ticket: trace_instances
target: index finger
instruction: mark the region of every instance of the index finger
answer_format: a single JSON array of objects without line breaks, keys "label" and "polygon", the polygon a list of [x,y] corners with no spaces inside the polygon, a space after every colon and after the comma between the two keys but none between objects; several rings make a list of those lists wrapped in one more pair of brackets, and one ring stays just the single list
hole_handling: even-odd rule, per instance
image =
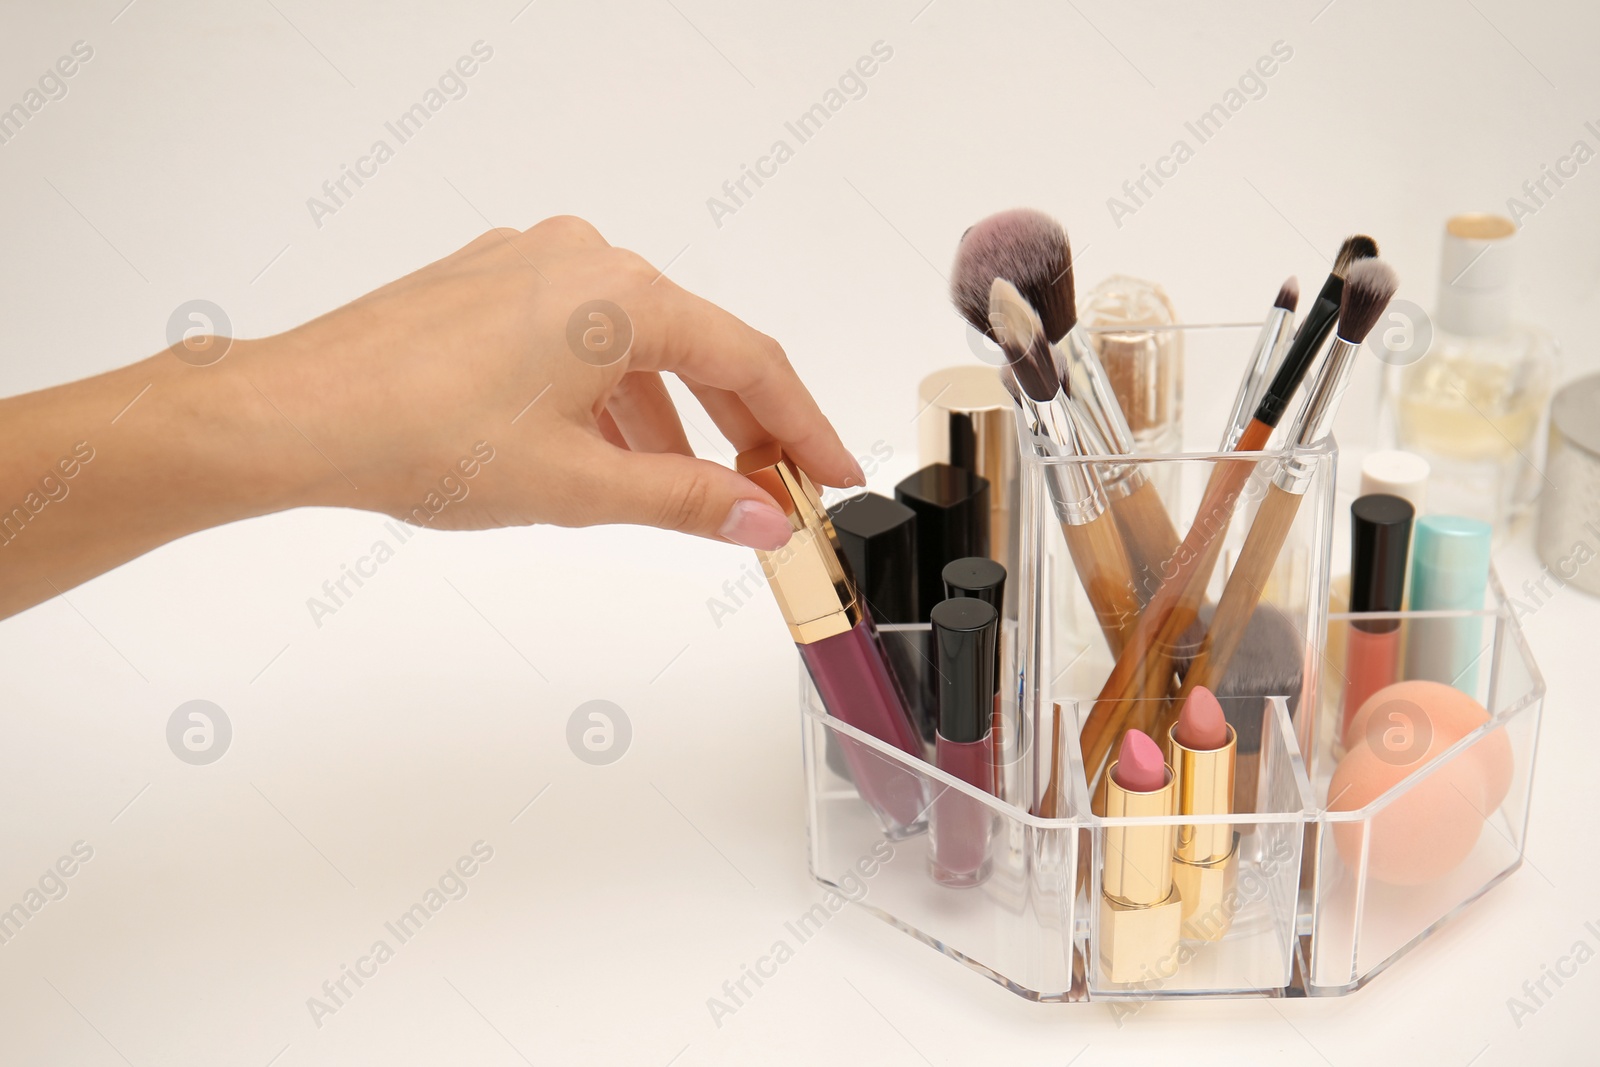
[{"label": "index finger", "polygon": [[[669,371],[697,383],[736,394],[763,429],[816,481],[834,487],[866,484],[860,468],[795,371],[779,343],[724,310],[660,277],[639,293],[629,369]],[[751,445],[735,442],[742,449]]]}]

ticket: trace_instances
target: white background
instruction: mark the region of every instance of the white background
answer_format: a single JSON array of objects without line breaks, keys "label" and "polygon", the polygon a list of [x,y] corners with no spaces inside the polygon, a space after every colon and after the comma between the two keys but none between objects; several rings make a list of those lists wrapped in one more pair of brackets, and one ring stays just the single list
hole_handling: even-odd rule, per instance
[{"label": "white background", "polygon": [[[418,535],[320,629],[305,602],[383,533],[371,513],[301,510],[191,536],[0,625],[0,906],[10,905],[79,839],[95,856],[0,954],[0,1061],[10,1064],[782,1063],[803,1062],[1087,1064],[1139,1059],[1302,1064],[1579,1062],[1592,1039],[1600,963],[1589,963],[1519,1029],[1505,1003],[1600,921],[1593,825],[1595,599],[1566,589],[1525,621],[1549,688],[1526,866],[1366,991],[1344,1000],[1153,1005],[1119,1029],[1103,1005],[1034,1007],[866,915],[847,909],[719,1028],[705,1006],[821,895],[806,874],[793,650],[766,594],[716,626],[706,602],[754,562],[744,550],[633,528]],[[1412,300],[1431,306],[1441,220],[1459,210],[1496,210],[1600,121],[1599,8],[1497,1],[1009,5],[954,0],[761,5],[701,0],[326,4],[300,0],[6,5],[0,36],[0,106],[9,106],[80,39],[95,55],[0,154],[0,287],[5,315],[0,392],[16,393],[80,377],[159,351],[171,310],[194,296],[221,304],[240,337],[281,331],[451,250],[488,228],[573,212],[782,341],[855,453],[893,449],[873,485],[884,490],[916,466],[914,383],[929,369],[970,358],[942,276],[961,230],[991,210],[1027,203],[1064,218],[1080,253],[1080,285],[1119,269],[1161,280],[1188,321],[1258,318],[1285,273],[1315,288],[1339,239],[1357,228],[1377,235]],[[1523,224],[1526,310],[1565,343],[1565,378],[1594,370],[1600,163],[1591,163]],[[319,1029],[305,1005],[480,838],[495,853],[453,901]],[[317,227],[305,203],[481,39],[494,57],[351,201]],[[705,203],[881,39],[894,58],[747,203],[717,227]],[[1149,203],[1116,227],[1105,204],[1278,41],[1294,55]],[[632,720],[632,748],[613,766],[584,765],[565,744],[567,716],[589,699],[614,700]],[[176,705],[214,700],[233,722],[232,749],[206,768],[176,760],[163,733]],[[1365,365],[1340,427],[1348,452],[1376,440],[1375,367]],[[1218,402],[1238,372],[1190,367],[1191,403]],[[1496,558],[1513,590],[1539,570],[1525,535]],[[690,437],[710,458],[729,453],[696,410]]]}]

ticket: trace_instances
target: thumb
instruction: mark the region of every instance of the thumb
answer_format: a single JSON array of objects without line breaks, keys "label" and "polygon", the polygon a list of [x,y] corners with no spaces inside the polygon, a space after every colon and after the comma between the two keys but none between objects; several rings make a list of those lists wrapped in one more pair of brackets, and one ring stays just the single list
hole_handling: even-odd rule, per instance
[{"label": "thumb", "polygon": [[590,507],[592,523],[622,523],[652,526],[769,551],[782,547],[794,533],[790,521],[770,496],[745,477],[719,464],[674,453],[633,452],[596,442],[596,451],[584,464],[592,473]]}]

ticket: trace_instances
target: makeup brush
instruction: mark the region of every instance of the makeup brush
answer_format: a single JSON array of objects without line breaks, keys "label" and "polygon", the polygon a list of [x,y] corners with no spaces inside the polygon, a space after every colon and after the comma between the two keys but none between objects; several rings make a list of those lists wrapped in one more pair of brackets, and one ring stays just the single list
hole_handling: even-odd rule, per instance
[{"label": "makeup brush", "polygon": [[[1142,709],[1134,725],[1153,728],[1161,701],[1140,697],[1157,697],[1172,675],[1171,651],[1195,618],[1219,556],[1232,512],[1258,460],[1244,459],[1215,465],[1194,520],[1177,552],[1172,576],[1164,583],[1146,607],[1083,726],[1080,741],[1090,782],[1096,780],[1102,763],[1138,705]],[[1234,452],[1257,452],[1266,445],[1334,320],[1326,309],[1331,295],[1335,312],[1343,292],[1345,272],[1377,251],[1372,238],[1357,234],[1344,241],[1329,276],[1257,406],[1256,412],[1235,446]]]},{"label": "makeup brush", "polygon": [[1019,208],[991,214],[968,229],[960,238],[951,275],[951,298],[959,313],[979,332],[992,337],[987,312],[991,282],[998,277],[1011,281],[1040,318],[1046,339],[1053,343],[1074,326],[1077,320],[1070,248],[1064,229],[1049,216],[1033,209]]},{"label": "makeup brush", "polygon": [[1239,387],[1219,451],[1233,451],[1257,405],[1270,368],[1283,353],[1292,338],[1294,316],[1299,296],[1299,285],[1295,276],[1290,276],[1280,287],[1256,340]]},{"label": "makeup brush", "polygon": [[[1294,394],[1296,388],[1339,316],[1345,279],[1355,263],[1378,257],[1378,245],[1370,236],[1358,234],[1345,239],[1330,272],[1316,298],[1308,309],[1290,345],[1289,350],[1257,408],[1256,416],[1243,435],[1249,439],[1258,422],[1273,427],[1277,425]],[[1256,450],[1265,448],[1271,435],[1269,429],[1257,445],[1240,445],[1239,450]]]},{"label": "makeup brush", "polygon": [[[1065,230],[1050,216],[1030,209],[1015,209],[986,217],[963,234],[952,270],[951,295],[961,315],[979,331],[987,319],[986,288],[995,277],[1009,280],[1037,315],[1047,342],[1057,349],[1057,364],[1065,364],[1060,384],[1071,399],[1080,437],[1092,455],[1125,455],[1133,453],[1133,436],[1094,347],[1076,331],[1077,313],[1070,244]],[[1180,539],[1153,485],[1138,464],[1102,465],[1100,476],[1135,571],[1141,604],[1152,594]]]},{"label": "makeup brush", "polygon": [[1197,686],[1210,684],[1226,670],[1280,552],[1315,469],[1312,464],[1300,461],[1299,451],[1316,445],[1329,435],[1358,350],[1398,288],[1398,277],[1385,262],[1368,258],[1352,265],[1343,286],[1336,337],[1290,433],[1291,454],[1285,458],[1259,509],[1218,605],[1205,642],[1191,663],[1179,695],[1180,700]]},{"label": "makeup brush", "polygon": [[[1105,492],[1089,467],[1076,464],[1052,464],[1047,467],[1051,497],[1078,575],[1114,655],[1121,650],[1139,612],[1127,556],[1107,507]],[[1038,316],[1016,288],[1004,278],[995,277],[990,284],[989,315],[992,333],[1005,353],[1017,387],[1016,396],[1037,454],[1048,457],[1085,455],[1077,422],[1073,417]]]}]

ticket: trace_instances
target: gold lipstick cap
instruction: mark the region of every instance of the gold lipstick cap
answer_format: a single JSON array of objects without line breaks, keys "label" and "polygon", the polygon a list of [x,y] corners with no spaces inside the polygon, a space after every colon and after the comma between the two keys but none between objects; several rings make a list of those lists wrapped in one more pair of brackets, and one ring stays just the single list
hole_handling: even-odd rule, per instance
[{"label": "gold lipstick cap", "polygon": [[[1100,963],[1104,979],[1114,983],[1146,982],[1170,978],[1178,970],[1183,902],[1173,880],[1172,861],[1176,824],[1156,824],[1106,827],[1098,934]],[[1168,770],[1167,784],[1161,790],[1145,793],[1129,792],[1115,782],[1115,762],[1105,772],[1107,818],[1161,817],[1174,815],[1176,777]]]},{"label": "gold lipstick cap", "polygon": [[[1237,882],[1237,837],[1232,824],[1180,825],[1174,852],[1173,880],[1182,898],[1183,936],[1192,940],[1219,941],[1228,933],[1237,904],[1230,902]],[[1214,750],[1195,750],[1178,743],[1176,724],[1168,733],[1169,762],[1177,779],[1178,814],[1216,815],[1232,812],[1237,734],[1230,724],[1227,744]]]},{"label": "gold lipstick cap", "polygon": [[774,443],[741,452],[735,468],[770,495],[789,520],[794,533],[789,543],[774,551],[757,550],[758,559],[796,644],[808,644],[854,629],[861,617],[855,586],[827,512],[813,484]]},{"label": "gold lipstick cap", "polygon": [[919,466],[941,463],[965,469],[989,481],[989,556],[1011,571],[1017,558],[1016,498],[1018,491],[1018,451],[1013,402],[996,368],[978,363],[941,369],[924,377],[918,388]]}]

